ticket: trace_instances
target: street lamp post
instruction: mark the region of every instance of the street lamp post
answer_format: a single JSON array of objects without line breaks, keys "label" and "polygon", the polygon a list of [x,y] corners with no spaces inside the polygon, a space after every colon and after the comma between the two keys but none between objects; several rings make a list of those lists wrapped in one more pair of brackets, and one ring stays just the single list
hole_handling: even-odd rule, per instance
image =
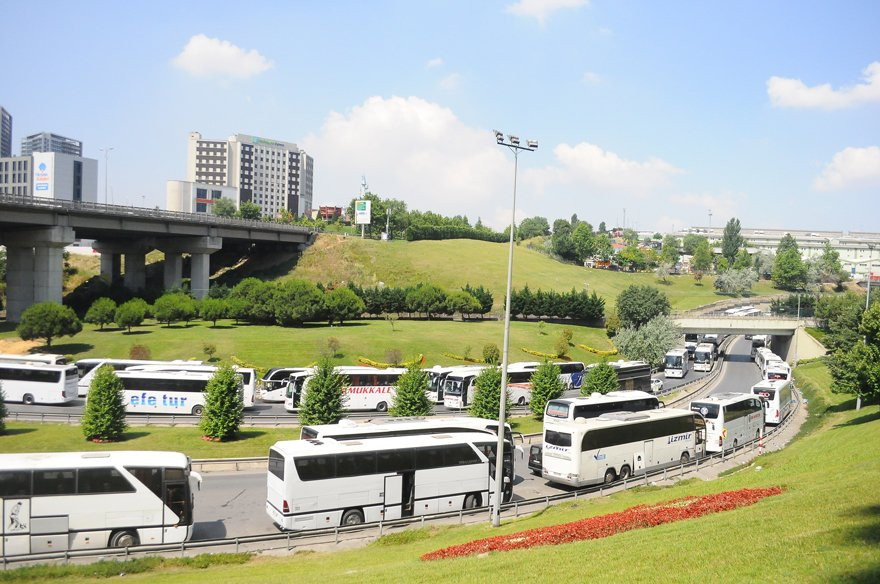
[{"label": "street lamp post", "polygon": [[105,197],[104,204],[108,204],[108,185],[109,163],[109,152],[115,148],[111,147],[107,148],[102,148],[98,150],[104,152],[105,162]]},{"label": "street lamp post", "polygon": [[[512,135],[508,135],[506,141],[503,133],[496,130],[494,132],[497,144],[508,148],[513,152],[515,161],[509,244],[508,265],[506,288],[504,326],[501,373],[502,373],[499,409],[498,440],[496,457],[494,503],[492,514],[492,525],[496,527],[500,526],[500,510],[502,502],[502,490],[504,475],[503,469],[506,414],[507,372],[509,351],[510,305],[511,298],[515,219],[516,194],[518,162],[518,155],[521,150],[530,151],[537,150],[538,142],[534,140],[527,140],[525,146],[521,146],[519,137]],[[511,451],[511,460],[513,463],[513,455]]]}]

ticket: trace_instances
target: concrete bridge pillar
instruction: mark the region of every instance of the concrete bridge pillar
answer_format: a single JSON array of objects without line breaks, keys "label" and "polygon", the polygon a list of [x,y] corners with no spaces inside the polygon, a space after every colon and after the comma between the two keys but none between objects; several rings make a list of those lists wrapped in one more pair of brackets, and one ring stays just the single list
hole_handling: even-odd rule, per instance
[{"label": "concrete bridge pillar", "polygon": [[124,253],[124,267],[123,280],[125,287],[132,291],[136,292],[144,289],[146,285],[145,262],[145,250],[139,249],[134,249]]},{"label": "concrete bridge pillar", "polygon": [[174,237],[157,240],[157,247],[166,255],[165,276],[165,288],[168,289],[180,284],[182,269],[182,260],[179,254],[188,253],[191,257],[191,269],[190,290],[192,295],[197,299],[201,299],[207,295],[210,283],[210,255],[222,248],[222,238],[210,236],[203,237]]},{"label": "concrete bridge pillar", "polygon": [[210,253],[193,253],[191,257],[191,282],[190,286],[193,296],[197,299],[202,299],[208,294],[210,282]]},{"label": "concrete bridge pillar", "polygon": [[163,274],[163,287],[167,290],[181,287],[182,281],[183,259],[181,253],[165,252],[165,260]]},{"label": "concrete bridge pillar", "polygon": [[2,242],[7,248],[7,321],[18,322],[22,312],[34,303],[50,301],[61,303],[63,283],[63,248],[75,240],[73,229],[67,227],[58,226],[47,228],[6,232],[2,236]]},{"label": "concrete bridge pillar", "polygon": [[[92,246],[95,251],[101,253],[101,274],[111,282],[117,281],[120,276],[120,264],[124,268],[122,276],[125,287],[135,292],[142,291],[146,287],[145,270],[145,254],[155,247],[152,239],[145,238],[134,240],[100,240],[93,242]],[[124,261],[120,263],[120,256],[124,257]]]},{"label": "concrete bridge pillar", "polygon": [[108,252],[101,252],[101,257],[100,274],[108,283],[112,283],[118,280],[121,276],[121,269],[122,265],[121,260],[121,254],[107,251]]}]

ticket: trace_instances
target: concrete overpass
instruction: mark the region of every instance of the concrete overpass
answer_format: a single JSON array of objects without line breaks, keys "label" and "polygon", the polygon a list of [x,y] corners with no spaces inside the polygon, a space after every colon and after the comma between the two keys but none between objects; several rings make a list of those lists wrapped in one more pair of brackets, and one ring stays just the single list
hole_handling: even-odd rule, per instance
[{"label": "concrete overpass", "polygon": [[145,254],[155,248],[165,253],[164,286],[168,288],[179,286],[182,279],[182,254],[191,255],[191,290],[198,299],[208,293],[210,272],[208,256],[223,247],[225,242],[270,243],[301,250],[313,241],[316,233],[305,227],[142,208],[0,194],[0,244],[7,247],[7,321],[17,321],[22,311],[33,303],[47,301],[61,302],[63,275],[63,248],[77,239],[95,239],[94,248],[101,253],[101,275],[111,282],[123,277],[124,285],[134,291],[143,290],[145,283]]}]

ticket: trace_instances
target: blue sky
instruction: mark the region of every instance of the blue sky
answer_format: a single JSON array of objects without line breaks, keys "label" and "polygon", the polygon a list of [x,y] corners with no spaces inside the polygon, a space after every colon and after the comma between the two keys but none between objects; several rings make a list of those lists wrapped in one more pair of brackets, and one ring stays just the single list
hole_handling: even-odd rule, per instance
[{"label": "blue sky", "polygon": [[513,175],[513,155],[495,145],[492,128],[541,141],[539,151],[519,156],[517,216],[578,217],[593,222],[622,223],[625,207],[628,227],[665,230],[690,225],[720,224],[737,215],[746,227],[880,230],[880,2],[638,2],[626,0],[539,0],[375,2],[4,2],[0,54],[5,55],[0,102],[14,116],[14,151],[29,132],[52,131],[84,141],[86,155],[104,160],[99,148],[111,146],[110,181],[114,202],[164,206],[165,180],[185,178],[186,134],[194,130],[214,139],[242,132],[299,143],[315,157],[315,204],[346,203],[358,193],[362,174],[373,192],[406,200],[411,208],[463,215],[500,227],[509,220]]}]

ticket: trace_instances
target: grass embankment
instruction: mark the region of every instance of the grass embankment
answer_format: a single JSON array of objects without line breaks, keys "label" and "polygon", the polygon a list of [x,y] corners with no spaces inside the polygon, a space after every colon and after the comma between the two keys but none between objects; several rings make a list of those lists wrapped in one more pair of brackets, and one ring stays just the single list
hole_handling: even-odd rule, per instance
[{"label": "grass embankment", "polygon": [[[314,362],[325,349],[331,337],[340,340],[340,348],[335,360],[338,364],[356,364],[359,355],[380,362],[386,362],[386,351],[397,349],[406,360],[424,353],[427,366],[465,364],[445,356],[441,353],[462,355],[469,346],[472,357],[480,357],[484,344],[495,343],[500,347],[503,340],[503,323],[499,321],[396,321],[393,328],[389,322],[378,320],[357,321],[340,326],[309,326],[298,328],[274,326],[239,325],[223,320],[214,329],[209,322],[198,321],[167,327],[154,322],[135,328],[131,334],[117,329],[98,330],[95,326],[86,324],[80,334],[55,340],[51,348],[41,347],[42,351],[73,355],[77,359],[87,357],[128,358],[131,345],[145,345],[154,359],[205,359],[202,349],[205,342],[216,345],[216,358],[225,359],[233,356],[261,367],[305,365]],[[604,350],[610,346],[604,329],[571,325],[545,324],[543,335],[535,322],[512,322],[511,326],[510,361],[533,361],[539,358],[524,352],[521,348],[551,353],[561,331],[569,327],[574,334],[569,352],[571,359],[595,363],[600,357],[575,346],[581,344]],[[14,328],[7,326],[0,338],[17,338]]]},{"label": "grass embankment", "polygon": [[[275,428],[244,428],[239,432],[238,439],[224,442],[208,442],[201,439],[202,432],[196,427],[128,427],[121,442],[98,444],[84,440],[81,427],[64,424],[16,422],[12,421],[6,423],[7,429],[5,434],[0,435],[0,453],[37,452],[103,451],[108,450],[165,450],[182,452],[194,459],[256,457],[266,456],[270,446],[280,440],[298,439],[300,435],[300,426],[290,426]],[[531,417],[515,417],[510,420],[513,431],[525,434],[541,432],[542,422]]]},{"label": "grass embankment", "polygon": [[[880,576],[880,555],[876,554],[880,531],[880,497],[876,489],[880,468],[873,445],[880,441],[880,418],[876,404],[855,413],[852,399],[829,393],[822,364],[812,364],[799,368],[799,378],[815,383],[804,383],[811,405],[824,404],[813,430],[778,453],[767,454],[742,471],[711,482],[691,480],[666,489],[637,489],[608,498],[555,506],[535,516],[492,529],[486,525],[461,528],[431,528],[391,535],[366,548],[334,553],[303,553],[289,558],[259,557],[245,565],[191,570],[160,571],[126,576],[126,582],[282,582],[331,582],[355,579],[359,582],[495,582],[501,574],[513,575],[517,582],[578,581],[677,582],[775,582],[877,581]],[[786,492],[747,508],[620,534],[603,539],[437,562],[420,562],[420,554],[478,538],[555,524],[689,495],[698,495],[748,487],[766,487],[782,485]],[[70,575],[64,582],[92,581]]]},{"label": "grass embankment", "polygon": [[[392,286],[403,286],[423,282],[432,282],[449,290],[458,289],[468,283],[487,287],[494,295],[496,312],[502,309],[506,276],[508,247],[507,243],[494,243],[470,240],[419,241],[415,242],[397,241],[386,242],[323,234],[306,251],[288,277],[302,278],[317,282],[354,282],[360,285],[373,286],[380,282]],[[713,276],[706,276],[698,286],[691,275],[671,276],[666,284],[661,283],[652,272],[629,273],[587,268],[557,261],[544,254],[521,245],[515,248],[513,281],[516,289],[527,285],[532,289],[567,291],[573,289],[595,291],[606,300],[606,307],[611,309],[618,294],[629,284],[653,285],[666,293],[674,310],[686,310],[727,298],[715,292]],[[753,292],[757,295],[779,293],[770,282],[762,280],[754,286]]]}]

